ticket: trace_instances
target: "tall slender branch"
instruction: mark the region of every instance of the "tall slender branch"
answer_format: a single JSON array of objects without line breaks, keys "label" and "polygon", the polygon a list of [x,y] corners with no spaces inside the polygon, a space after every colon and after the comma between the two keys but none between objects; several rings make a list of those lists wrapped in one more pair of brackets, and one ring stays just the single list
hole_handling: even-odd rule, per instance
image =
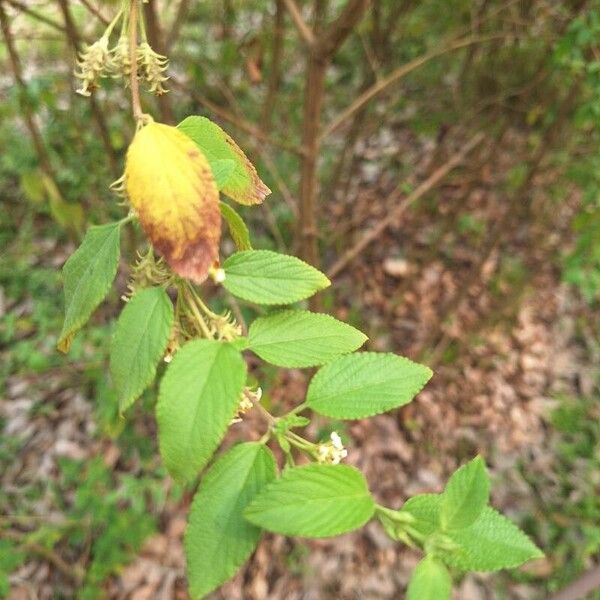
[{"label": "tall slender branch", "polygon": [[131,97],[133,117],[138,124],[143,118],[143,113],[141,105],[140,93],[138,75],[137,57],[138,29],[138,0],[130,0],[129,23],[129,56],[131,64],[130,81]]},{"label": "tall slender branch", "polygon": [[493,40],[503,37],[503,35],[491,35],[493,36],[475,37],[470,37],[455,40],[447,45],[433,50],[403,65],[384,78],[374,84],[357,98],[328,125],[327,125],[322,134],[322,138],[327,137],[334,132],[355,113],[363,107],[371,100],[383,92],[389,87],[399,81],[410,73],[428,62],[449,52],[463,48],[475,44]]},{"label": "tall slender branch", "polygon": [[[349,0],[338,18],[321,34],[324,15],[322,0],[315,0],[315,24],[312,30],[317,32],[318,38],[307,59],[306,74],[306,88],[303,117],[302,145],[305,153],[301,165],[299,208],[299,225],[297,236],[302,258],[318,268],[320,260],[317,239],[318,205],[317,191],[318,185],[318,160],[321,137],[320,133],[322,108],[327,70],[333,56],[360,20],[369,5],[369,0]],[[310,305],[318,309],[319,297],[313,297]]]},{"label": "tall slender branch", "polygon": [[[109,129],[98,101],[93,94],[90,98],[90,105],[93,118],[96,123],[99,134],[108,157],[112,173],[115,179],[119,177],[119,169],[117,157],[112,142],[111,142]],[[67,37],[76,54],[81,48],[82,39],[71,14],[69,7],[68,0],[57,0],[64,19]]]},{"label": "tall slender branch", "polygon": [[332,57],[334,53],[338,50],[362,18],[370,3],[370,0],[349,0],[341,14],[319,39],[317,43],[317,53],[323,56]]},{"label": "tall slender branch", "polygon": [[[62,201],[63,195],[54,174],[50,158],[41,133],[35,120],[34,114],[27,99],[28,89],[23,74],[20,58],[11,32],[9,20],[4,8],[4,0],[0,0],[0,27],[8,50],[9,62],[19,94],[20,109],[27,129],[30,135],[38,160],[40,170]],[[77,232],[74,230],[70,232],[76,237]]]},{"label": "tall slender branch", "polygon": [[271,60],[268,87],[263,104],[261,118],[261,127],[266,133],[270,130],[275,102],[277,97],[281,82],[281,75],[285,29],[284,28],[284,7],[283,0],[276,0],[276,9],[273,28],[273,38],[271,48]]},{"label": "tall slender branch", "polygon": [[178,7],[174,20],[168,33],[165,41],[166,51],[169,52],[179,35],[182,26],[185,21],[187,14],[189,10],[190,2],[189,0],[181,0]]},{"label": "tall slender branch", "polygon": [[108,25],[111,20],[107,18],[87,0],[80,0],[81,4],[82,4],[87,8],[89,12],[98,18],[104,25]]},{"label": "tall slender branch", "polygon": [[[155,0],[149,0],[143,4],[143,12],[145,19],[147,30],[148,40],[153,49],[159,54],[166,55],[166,47],[163,32],[160,24]],[[162,94],[157,97],[158,105],[162,121],[168,124],[175,124],[175,118],[170,96],[169,94]]]},{"label": "tall slender branch", "polygon": [[63,33],[65,32],[65,29],[58,23],[49,18],[42,14],[37,12],[18,0],[6,0],[9,4],[16,8],[23,13],[26,14],[42,23],[43,23],[56,30]]},{"label": "tall slender branch", "polygon": [[382,233],[391,225],[397,222],[407,209],[432,189],[453,169],[460,164],[473,149],[482,142],[484,138],[483,134],[478,133],[469,140],[460,150],[445,163],[437,169],[410,194],[401,200],[402,183],[398,185],[391,195],[391,200],[385,204],[393,204],[398,203],[392,211],[372,228],[363,234],[358,241],[341,257],[331,266],[327,273],[328,277],[333,278],[340,274],[366,247],[380,238]]},{"label": "tall slender branch", "polygon": [[299,9],[294,0],[283,0],[284,3],[302,39],[308,47],[310,49],[314,48],[317,40],[312,30],[305,22]]},{"label": "tall slender branch", "polygon": [[33,112],[29,104],[26,100],[27,92],[27,85],[24,78],[19,55],[15,45],[10,26],[8,17],[4,9],[4,0],[0,0],[0,25],[8,52],[9,60],[13,74],[20,96],[20,106],[24,121],[30,135],[43,172],[48,176],[52,176],[52,172],[49,155],[44,144],[42,136],[35,121]]}]

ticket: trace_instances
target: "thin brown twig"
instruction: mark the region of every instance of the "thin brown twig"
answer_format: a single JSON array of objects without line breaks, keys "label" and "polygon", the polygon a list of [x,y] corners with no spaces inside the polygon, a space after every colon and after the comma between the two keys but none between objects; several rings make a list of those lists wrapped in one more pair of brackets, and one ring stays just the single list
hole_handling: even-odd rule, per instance
[{"label": "thin brown twig", "polygon": [[182,26],[186,18],[189,8],[190,0],[181,0],[178,7],[174,20],[166,37],[165,44],[165,48],[168,53],[178,37]]},{"label": "thin brown twig", "polygon": [[[319,208],[318,195],[318,162],[321,138],[321,120],[325,91],[325,79],[330,62],[337,51],[361,19],[369,4],[369,0],[348,0],[340,15],[324,32],[319,34],[316,44],[307,57],[306,70],[306,81],[303,113],[302,146],[305,151],[300,169],[299,206],[299,223],[296,236],[302,258],[310,264],[318,268],[320,262],[317,225]],[[320,32],[324,23],[324,4],[320,0],[316,0],[314,5],[315,22],[313,28],[315,32]],[[320,301],[318,295],[310,299],[311,308],[317,309]]]},{"label": "thin brown twig", "polygon": [[57,568],[60,572],[79,586],[83,581],[85,574],[81,566],[76,564],[70,564],[65,561],[57,554],[52,550],[34,542],[23,541],[23,536],[15,532],[8,530],[3,530],[0,534],[0,538],[4,538],[16,542],[25,550],[39,556]]},{"label": "thin brown twig", "polygon": [[80,0],[81,4],[83,4],[88,10],[91,13],[99,19],[104,25],[108,25],[111,19],[106,18],[103,14],[88,1],[90,0]]},{"label": "thin brown twig", "polygon": [[[448,173],[461,163],[468,154],[479,144],[483,141],[484,136],[481,132],[474,136],[451,158],[437,169],[410,194],[403,199],[386,217],[361,236],[359,240],[334,263],[327,272],[328,277],[332,279],[340,274],[366,247],[379,238],[384,231],[398,220],[408,208],[437,185]],[[391,195],[393,200],[400,199],[402,184],[399,184]],[[389,205],[392,202],[385,202]]]},{"label": "thin brown twig", "polygon": [[137,35],[138,13],[138,0],[130,0],[129,23],[129,56],[131,64],[130,80],[131,96],[133,116],[137,125],[143,118],[143,113],[141,105],[139,86],[137,60]]},{"label": "thin brown twig", "polygon": [[454,41],[443,47],[435,49],[403,65],[387,76],[378,81],[358,97],[329,124],[325,128],[321,135],[322,140],[334,132],[350,117],[372,99],[384,91],[390,86],[403,78],[416,69],[430,61],[446,53],[460,49],[477,43],[481,43],[504,37],[503,35],[486,36],[462,38]]},{"label": "thin brown twig", "polygon": [[317,40],[311,28],[305,22],[299,9],[294,0],[283,0],[284,3],[302,39],[309,49],[313,49],[315,47]]},{"label": "thin brown twig", "polygon": [[314,51],[322,57],[331,58],[337,51],[352,32],[354,28],[361,20],[370,3],[370,0],[348,0],[346,5],[338,17],[317,41],[317,47]]},{"label": "thin brown twig", "polygon": [[232,113],[200,94],[195,90],[190,88],[176,77],[172,75],[170,79],[172,86],[188,94],[197,102],[205,107],[216,116],[233,125],[242,131],[269,145],[280,148],[298,156],[303,156],[304,150],[295,145],[276,139],[269,135],[261,131],[240,116]]},{"label": "thin brown twig", "polygon": [[[104,147],[107,154],[112,174],[115,179],[119,177],[119,169],[117,156],[112,143],[108,126],[100,105],[93,94],[90,99],[90,106],[93,117],[95,121]],[[67,38],[76,54],[81,48],[82,37],[72,17],[67,0],[57,0],[64,19]]]},{"label": "thin brown twig", "polygon": [[64,33],[65,29],[58,23],[47,17],[33,10],[21,2],[17,0],[6,0],[10,5],[22,12],[58,31]]},{"label": "thin brown twig", "polygon": [[[161,26],[157,9],[157,5],[155,0],[148,0],[142,4],[143,10],[140,14],[140,18],[144,19],[146,25],[148,40],[153,49],[161,55],[166,55],[166,48],[164,38],[164,34]],[[175,117],[171,101],[171,96],[168,94],[160,94],[156,97],[162,122],[170,125],[175,124]]]},{"label": "thin brown twig", "polygon": [[270,132],[274,109],[282,78],[281,73],[283,56],[285,32],[284,9],[283,0],[276,0],[276,5],[273,29],[273,38],[271,48],[271,57],[267,92],[264,98],[260,122],[262,131]]}]

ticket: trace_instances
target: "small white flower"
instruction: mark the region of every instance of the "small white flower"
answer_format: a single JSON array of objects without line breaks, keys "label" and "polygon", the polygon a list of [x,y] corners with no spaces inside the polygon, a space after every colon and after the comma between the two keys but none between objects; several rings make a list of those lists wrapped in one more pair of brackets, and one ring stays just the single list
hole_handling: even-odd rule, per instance
[{"label": "small white flower", "polygon": [[330,464],[339,464],[341,460],[347,457],[348,453],[344,447],[341,439],[337,432],[332,432],[330,435],[330,441],[326,443],[320,444],[317,448],[317,459],[319,463]]},{"label": "small white flower", "polygon": [[147,42],[143,42],[138,46],[137,53],[137,60],[142,75],[148,83],[150,92],[161,96],[169,91],[162,84],[170,78],[164,74],[168,67],[168,59],[154,51]]},{"label": "small white flower", "polygon": [[96,82],[98,78],[103,76],[109,72],[112,68],[112,58],[108,46],[108,36],[104,36],[80,53],[80,55],[75,73],[76,77],[82,80],[82,87],[75,91],[84,96],[90,96],[92,91],[97,87]]},{"label": "small white flower", "polygon": [[242,421],[241,417],[251,410],[255,402],[259,402],[262,396],[262,390],[259,386],[254,392],[248,388],[245,388],[242,393],[241,396],[236,413],[230,423],[231,424],[237,423]]},{"label": "small white flower", "polygon": [[129,77],[132,68],[129,51],[129,42],[126,35],[122,35],[115,46],[112,50],[112,56],[111,73],[114,78]]},{"label": "small white flower", "polygon": [[224,282],[226,278],[226,274],[224,270],[222,268],[219,268],[211,270],[210,274],[212,278],[215,283],[219,284]]}]

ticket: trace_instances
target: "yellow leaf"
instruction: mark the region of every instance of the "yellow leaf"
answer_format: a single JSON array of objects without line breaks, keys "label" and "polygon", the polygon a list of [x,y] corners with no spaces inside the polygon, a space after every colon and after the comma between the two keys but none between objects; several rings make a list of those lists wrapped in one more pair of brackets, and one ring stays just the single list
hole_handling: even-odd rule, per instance
[{"label": "yellow leaf", "polygon": [[200,283],[206,278],[209,268],[218,261],[221,220],[219,205],[219,194],[208,162],[197,146],[184,134],[173,127],[158,123],[151,123],[138,131],[128,149],[125,172],[125,184],[129,199],[138,216],[144,230],[155,248],[162,254],[173,271],[182,277]]}]

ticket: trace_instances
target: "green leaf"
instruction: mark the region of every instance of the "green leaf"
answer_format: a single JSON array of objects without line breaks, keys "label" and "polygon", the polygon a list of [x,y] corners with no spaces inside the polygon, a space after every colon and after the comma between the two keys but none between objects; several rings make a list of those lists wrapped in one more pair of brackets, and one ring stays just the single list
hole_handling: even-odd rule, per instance
[{"label": "green leaf", "polygon": [[58,340],[58,349],[64,352],[68,352],[73,336],[87,321],[93,312],[106,296],[111,286],[117,271],[120,251],[120,223],[112,223],[104,225],[91,227],[87,232],[81,245],[72,256],[68,259],[63,268],[65,305],[65,317],[63,327]]},{"label": "green leaf", "polygon": [[288,304],[302,300],[329,286],[330,282],[324,274],[295,257],[264,250],[239,252],[228,257],[223,265],[226,275],[223,285],[234,295],[245,300],[259,304],[272,305]]},{"label": "green leaf", "polygon": [[310,465],[285,469],[281,478],[266,486],[245,510],[244,515],[251,522],[270,531],[291,536],[316,537],[328,537],[338,535],[358,528],[365,524],[373,515],[375,506],[363,475],[355,468],[345,465],[310,464]]},{"label": "green leaf", "polygon": [[341,355],[352,352],[361,346],[367,338],[364,334],[351,326],[328,315],[298,310],[284,310],[268,316],[257,318],[249,328],[249,348],[265,361],[278,366],[292,368],[305,368],[324,364]]},{"label": "green leaf", "polygon": [[192,504],[185,536],[185,545],[190,594],[194,598],[201,598],[215,589],[234,575],[237,570],[248,558],[255,549],[261,534],[261,529],[249,523],[243,516],[243,511],[261,488],[276,478],[276,465],[271,451],[261,443],[244,443],[234,447],[217,460],[202,479]]},{"label": "green leaf", "polygon": [[239,251],[251,250],[252,248],[249,231],[241,216],[230,206],[224,202],[220,202],[220,208],[222,217],[226,220],[229,228],[230,234],[236,246]]},{"label": "green leaf", "polygon": [[119,317],[111,345],[110,356],[110,368],[118,399],[121,412],[125,411],[143,392],[154,379],[158,365],[167,347],[173,322],[173,306],[165,290],[159,287],[150,287],[137,292],[124,308]]},{"label": "green leaf", "polygon": [[223,190],[235,169],[235,161],[228,159],[220,159],[209,163],[217,187],[219,191]]},{"label": "green leaf", "polygon": [[234,161],[234,168],[222,189],[223,193],[239,203],[246,205],[260,204],[270,192],[269,188],[260,180],[255,168],[234,140],[220,127],[205,117],[197,116],[192,116],[187,118],[179,124],[178,128],[194,141],[204,154],[211,166],[218,160],[226,159]]},{"label": "green leaf", "polygon": [[424,536],[428,536],[440,529],[440,518],[441,494],[422,494],[413,497],[406,501],[401,510],[410,514],[415,518],[415,522],[411,526]]},{"label": "green leaf", "polygon": [[211,340],[194,340],[184,345],[176,354],[162,379],[156,410],[159,429],[159,445],[162,458],[170,474],[177,480],[191,481],[206,464],[221,441],[238,406],[246,377],[246,365],[239,352],[227,343]]},{"label": "green leaf", "polygon": [[531,559],[543,557],[543,554],[523,532],[508,519],[487,505],[476,521],[469,527],[462,529],[451,530],[447,532],[448,537],[460,546],[460,549],[444,556],[445,561],[452,566],[462,570],[477,571],[493,571],[506,568],[514,568]]},{"label": "green leaf", "polygon": [[367,352],[340,357],[321,368],[311,381],[307,394],[307,404],[313,410],[325,416],[338,419],[358,419],[382,413],[406,404],[412,400],[432,376],[432,370],[398,355]]},{"label": "green leaf", "polygon": [[441,522],[444,529],[457,529],[467,527],[475,522],[489,501],[490,482],[483,459],[479,456],[460,468],[449,479],[442,495],[441,514]]},{"label": "green leaf", "polygon": [[447,600],[451,599],[452,581],[449,572],[442,562],[431,556],[428,556],[419,562],[414,571],[410,580],[407,592],[406,600]]}]

